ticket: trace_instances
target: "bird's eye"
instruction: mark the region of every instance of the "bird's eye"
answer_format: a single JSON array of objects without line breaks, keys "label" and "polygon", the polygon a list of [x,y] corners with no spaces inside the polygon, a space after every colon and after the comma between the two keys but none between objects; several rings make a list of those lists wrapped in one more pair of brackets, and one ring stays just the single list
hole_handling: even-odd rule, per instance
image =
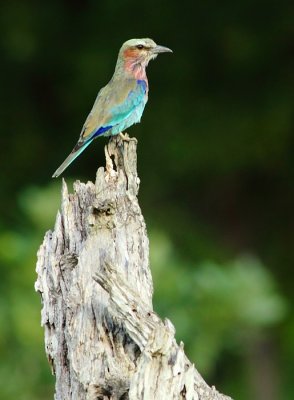
[{"label": "bird's eye", "polygon": [[144,46],[142,45],[138,45],[136,46],[138,50],[139,48],[140,50],[144,48]]}]

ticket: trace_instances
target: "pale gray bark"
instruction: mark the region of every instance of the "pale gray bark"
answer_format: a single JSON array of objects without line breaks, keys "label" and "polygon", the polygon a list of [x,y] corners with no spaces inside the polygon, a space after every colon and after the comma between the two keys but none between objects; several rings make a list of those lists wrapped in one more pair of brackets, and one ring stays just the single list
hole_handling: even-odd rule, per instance
[{"label": "pale gray bark", "polygon": [[55,400],[79,399],[113,399],[149,400],[162,399],[223,399],[229,399],[208,386],[185,355],[182,344],[178,345],[174,337],[174,328],[169,320],[162,321],[153,310],[152,303],[153,284],[149,266],[149,245],[145,224],[137,199],[139,184],[136,167],[136,141],[124,142],[117,136],[105,147],[106,169],[101,168],[97,171],[96,184],[75,182],[73,194],[69,194],[67,187],[63,182],[61,211],[58,213],[54,230],[47,232],[38,253],[36,290],[40,292],[43,304],[41,322],[45,330],[45,343],[46,353],[56,378]]}]

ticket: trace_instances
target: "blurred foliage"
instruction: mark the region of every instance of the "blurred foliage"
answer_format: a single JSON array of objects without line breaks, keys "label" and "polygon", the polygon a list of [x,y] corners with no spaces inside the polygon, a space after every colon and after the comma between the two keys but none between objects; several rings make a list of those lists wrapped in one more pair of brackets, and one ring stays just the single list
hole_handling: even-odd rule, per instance
[{"label": "blurred foliage", "polygon": [[23,221],[21,229],[7,229],[0,231],[0,263],[2,274],[2,279],[0,283],[0,350],[1,354],[0,377],[0,399],[21,399],[26,400],[53,399],[53,382],[44,351],[43,331],[40,326],[40,299],[34,291],[33,286],[36,276],[34,266],[36,262],[36,253],[43,235],[53,222],[60,199],[60,185],[55,182],[42,190],[36,187],[29,187],[18,196],[19,210],[22,214]]},{"label": "blurred foliage", "polygon": [[[52,173],[75,144],[81,127],[98,91],[111,77],[119,48],[123,41],[133,37],[150,37],[174,50],[174,55],[163,55],[149,65],[150,96],[141,124],[130,129],[129,133],[139,138],[138,167],[141,180],[140,201],[151,237],[151,260],[154,277],[156,310],[175,324],[179,341],[184,340],[188,354],[211,384],[239,399],[288,399],[294,397],[292,378],[294,365],[293,266],[293,243],[294,161],[293,157],[294,27],[294,6],[291,0],[267,1],[258,0],[183,2],[150,0],[142,4],[131,0],[101,2],[72,0],[43,2],[12,0],[1,4],[0,20],[1,74],[1,169],[0,265],[1,269],[0,294],[0,399],[52,399],[53,383],[43,350],[43,333],[40,327],[40,301],[34,290],[36,253],[45,231],[54,225],[54,218],[60,202],[60,181],[50,182]],[[65,178],[94,179],[97,167],[104,164],[103,145],[106,139],[100,139],[82,154],[65,173]]]},{"label": "blurred foliage", "polygon": [[254,339],[261,332],[284,319],[287,308],[285,301],[277,292],[273,279],[263,265],[255,258],[248,256],[244,256],[234,261],[223,264],[207,261],[194,265],[185,263],[175,252],[168,238],[161,233],[153,232],[151,236],[151,262],[153,269],[155,282],[159,282],[155,292],[155,302],[162,316],[170,315],[177,328],[178,337],[187,345],[191,358],[197,360],[197,365],[204,374],[211,373],[216,364],[216,359],[223,349],[227,347],[242,352],[242,344]]}]

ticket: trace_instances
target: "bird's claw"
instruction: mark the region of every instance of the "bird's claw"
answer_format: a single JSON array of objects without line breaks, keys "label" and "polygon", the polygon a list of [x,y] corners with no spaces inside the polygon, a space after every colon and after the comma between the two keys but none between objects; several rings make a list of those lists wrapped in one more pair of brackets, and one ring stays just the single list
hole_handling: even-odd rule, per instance
[{"label": "bird's claw", "polygon": [[132,141],[137,142],[137,139],[135,138],[128,137],[130,136],[126,133],[127,134],[123,134],[121,131],[119,134],[119,136],[122,140],[123,141],[129,142]]}]

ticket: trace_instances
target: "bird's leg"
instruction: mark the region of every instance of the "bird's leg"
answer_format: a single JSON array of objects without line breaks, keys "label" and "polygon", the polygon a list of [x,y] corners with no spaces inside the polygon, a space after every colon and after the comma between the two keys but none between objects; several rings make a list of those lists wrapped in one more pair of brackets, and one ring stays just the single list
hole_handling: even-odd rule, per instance
[{"label": "bird's leg", "polygon": [[133,141],[137,142],[137,140],[138,139],[129,137],[127,133],[124,134],[121,132],[118,134],[122,140],[123,141],[124,141],[128,142]]}]

